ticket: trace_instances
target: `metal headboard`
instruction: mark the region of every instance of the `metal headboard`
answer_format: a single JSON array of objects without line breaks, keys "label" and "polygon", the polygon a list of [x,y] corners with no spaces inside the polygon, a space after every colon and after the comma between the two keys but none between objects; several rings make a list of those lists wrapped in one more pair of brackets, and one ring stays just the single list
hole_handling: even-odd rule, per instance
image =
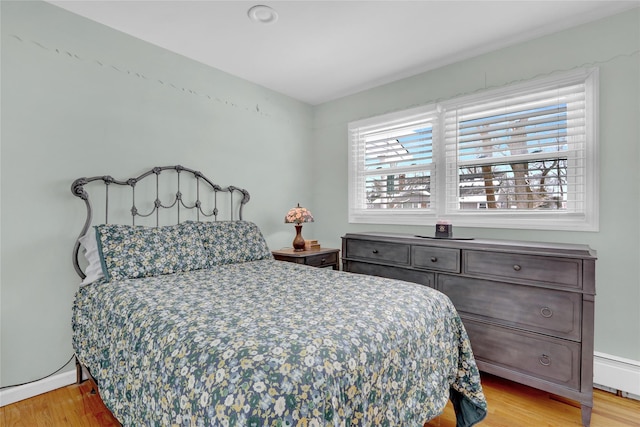
[{"label": "metal headboard", "polygon": [[[223,187],[215,184],[200,172],[181,166],[171,166],[155,167],[134,178],[120,181],[108,175],[78,178],[71,184],[71,191],[75,196],[84,200],[86,208],[86,219],[73,249],[73,267],[82,279],[86,277],[79,264],[80,238],[85,235],[92,223],[93,215],[93,210],[89,195],[85,188],[88,183],[103,181],[105,195],[105,214],[104,223],[109,223],[109,185],[130,186],[132,201],[130,209],[131,224],[136,225],[136,217],[147,218],[155,214],[155,226],[160,226],[160,210],[165,209],[175,209],[177,214],[177,223],[181,222],[180,212],[181,208],[195,211],[197,221],[201,221],[201,217],[217,221],[220,214],[218,207],[218,193],[228,193],[230,212],[223,218],[231,220],[237,219],[242,220],[243,207],[249,201],[250,196],[247,190],[233,186]],[[141,213],[136,205],[136,185],[149,176],[155,176],[155,200],[153,200],[153,206],[149,212]],[[164,171],[175,171],[177,189],[171,201],[163,203],[160,199],[161,195],[159,175]],[[187,174],[188,178],[193,178],[189,184],[193,185],[195,180],[195,199],[190,203],[184,201],[180,178],[183,173]],[[210,210],[205,208],[201,199],[201,190],[209,194],[213,193],[213,199]],[[234,204],[234,193],[243,198]],[[149,200],[148,194],[142,194],[145,199]],[[233,214],[237,208],[237,215]]]}]

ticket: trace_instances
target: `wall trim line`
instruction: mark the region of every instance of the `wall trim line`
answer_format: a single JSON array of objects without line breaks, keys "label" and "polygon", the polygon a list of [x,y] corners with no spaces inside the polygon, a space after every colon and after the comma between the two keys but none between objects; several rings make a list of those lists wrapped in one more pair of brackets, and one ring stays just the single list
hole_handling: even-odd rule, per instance
[{"label": "wall trim line", "polygon": [[619,392],[622,396],[640,400],[640,361],[633,360],[598,352],[594,352],[594,387],[617,393]]},{"label": "wall trim line", "polygon": [[62,373],[31,383],[10,388],[0,391],[0,407],[7,405],[26,399],[72,384],[76,382],[76,370],[72,370],[67,372]]}]

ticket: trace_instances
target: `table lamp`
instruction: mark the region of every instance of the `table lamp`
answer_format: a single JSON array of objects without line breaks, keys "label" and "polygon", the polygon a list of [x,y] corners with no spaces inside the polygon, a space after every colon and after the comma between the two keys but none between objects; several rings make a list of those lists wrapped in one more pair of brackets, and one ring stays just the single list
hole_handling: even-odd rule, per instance
[{"label": "table lamp", "polygon": [[292,244],[295,252],[304,251],[305,243],[301,233],[302,227],[302,223],[310,222],[314,222],[313,216],[309,210],[305,208],[300,206],[298,202],[297,206],[289,210],[285,217],[285,223],[291,223],[295,224],[296,234]]}]

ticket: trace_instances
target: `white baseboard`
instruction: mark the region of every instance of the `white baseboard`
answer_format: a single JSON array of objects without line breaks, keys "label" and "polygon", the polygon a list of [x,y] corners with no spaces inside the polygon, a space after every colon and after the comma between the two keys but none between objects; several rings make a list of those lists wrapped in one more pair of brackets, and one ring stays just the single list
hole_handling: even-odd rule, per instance
[{"label": "white baseboard", "polygon": [[49,377],[39,381],[7,389],[0,391],[0,407],[32,397],[72,384],[76,382],[76,371],[72,370]]},{"label": "white baseboard", "polygon": [[[594,352],[594,386],[615,392],[619,391],[626,397],[640,400],[640,362],[602,353]],[[73,370],[64,373],[58,374],[37,382],[0,391],[0,407],[75,383],[77,373]]]},{"label": "white baseboard", "polygon": [[594,385],[598,388],[603,388],[609,391],[620,392],[623,396],[635,399],[640,400],[640,362],[602,353],[594,352]]}]

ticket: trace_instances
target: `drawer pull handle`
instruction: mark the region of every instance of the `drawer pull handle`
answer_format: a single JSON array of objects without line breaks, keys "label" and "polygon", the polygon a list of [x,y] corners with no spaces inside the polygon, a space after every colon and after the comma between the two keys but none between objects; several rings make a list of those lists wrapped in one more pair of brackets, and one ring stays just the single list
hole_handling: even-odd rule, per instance
[{"label": "drawer pull handle", "polygon": [[324,264],[326,261],[326,259],[324,258],[321,259],[321,264]]},{"label": "drawer pull handle", "polygon": [[373,249],[372,253],[377,254],[378,252],[378,250],[377,249]]},{"label": "drawer pull handle", "polygon": [[437,262],[438,258],[436,257],[431,257],[430,260],[432,260],[430,261],[434,263]]},{"label": "drawer pull handle", "polygon": [[548,318],[552,317],[553,315],[553,311],[548,307],[543,307],[542,309],[541,307],[540,313],[543,317]]},{"label": "drawer pull handle", "polygon": [[521,266],[517,264],[516,263],[513,267],[513,268],[515,271],[519,271],[521,270]]},{"label": "drawer pull handle", "polygon": [[544,354],[539,358],[539,363],[544,366],[549,366],[551,363],[551,359],[548,355]]}]

